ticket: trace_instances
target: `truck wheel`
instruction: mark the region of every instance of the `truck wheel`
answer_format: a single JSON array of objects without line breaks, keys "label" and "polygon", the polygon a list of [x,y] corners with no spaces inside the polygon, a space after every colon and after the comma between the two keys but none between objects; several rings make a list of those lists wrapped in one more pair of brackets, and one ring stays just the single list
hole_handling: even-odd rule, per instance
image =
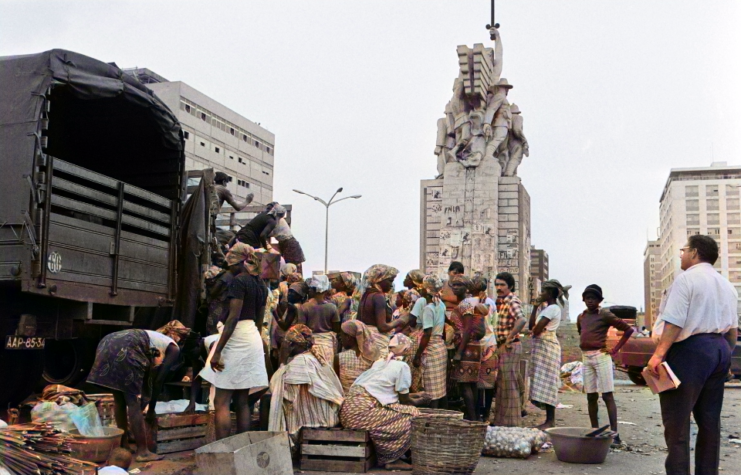
[{"label": "truck wheel", "polygon": [[0,412],[10,407],[15,407],[33,393],[34,386],[41,376],[43,369],[43,350],[8,350],[0,349]]},{"label": "truck wheel", "polygon": [[641,373],[641,369],[630,368],[627,373],[630,380],[635,384],[641,386],[645,386],[646,382],[644,378]]},{"label": "truck wheel", "polygon": [[43,385],[59,384],[71,387],[84,380],[87,376],[93,364],[95,352],[95,347],[88,339],[73,339],[69,340],[48,340],[44,352]]}]

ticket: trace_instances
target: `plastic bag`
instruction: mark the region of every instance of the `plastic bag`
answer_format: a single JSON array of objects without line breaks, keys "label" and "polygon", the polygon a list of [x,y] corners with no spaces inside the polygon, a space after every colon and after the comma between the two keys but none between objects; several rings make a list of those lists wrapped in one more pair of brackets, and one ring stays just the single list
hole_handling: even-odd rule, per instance
[{"label": "plastic bag", "polygon": [[[183,399],[184,400],[162,401],[157,401],[155,408],[155,414],[161,414],[182,413],[188,406],[190,401]],[[206,411],[208,406],[201,404],[196,404],[196,411]]]},{"label": "plastic bag", "polygon": [[505,427],[489,427],[486,434],[484,447],[481,455],[506,458],[525,458],[534,453],[538,453],[543,445],[548,441],[548,437],[546,433],[540,430],[531,428]]},{"label": "plastic bag", "polygon": [[76,411],[70,413],[70,418],[81,435],[88,437],[101,437],[105,435],[99,413],[95,403],[91,402],[82,406],[78,407]]},{"label": "plastic bag", "polygon": [[72,420],[71,414],[77,411],[78,407],[74,403],[69,403],[58,405],[53,402],[38,402],[33,408],[31,412],[31,417],[33,422],[49,422],[56,428],[66,433],[77,428]]}]

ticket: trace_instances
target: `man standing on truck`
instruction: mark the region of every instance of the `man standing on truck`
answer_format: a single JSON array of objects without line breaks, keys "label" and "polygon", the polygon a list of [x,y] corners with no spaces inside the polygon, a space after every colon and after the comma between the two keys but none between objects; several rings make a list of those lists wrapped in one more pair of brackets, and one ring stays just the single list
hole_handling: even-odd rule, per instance
[{"label": "man standing on truck", "polygon": [[698,430],[695,452],[695,473],[699,475],[718,474],[720,445],[720,419],[724,393],[724,383],[730,367],[732,350],[735,346],[738,332],[737,309],[738,296],[734,286],[713,267],[718,257],[718,245],[711,236],[693,235],[680,251],[682,273],[675,280],[667,297],[656,332],[661,334],[657,347],[647,366],[656,375],[659,367],[665,360],[682,383],[679,387],[659,394],[668,453],[665,465],[667,475],[690,473],[690,413],[694,414]]},{"label": "man standing on truck", "polygon": [[[614,444],[618,445],[622,443],[618,433],[618,427],[617,408],[614,397],[614,381],[613,377],[614,369],[612,358],[628,340],[633,332],[632,327],[613,313],[608,308],[600,309],[600,304],[603,300],[602,288],[598,285],[592,284],[587,286],[582,295],[587,309],[577,317],[577,329],[580,335],[580,347],[582,351],[584,390],[587,394],[589,416],[592,427],[599,428],[598,407],[598,401],[600,393],[607,408],[611,429],[614,433]],[[617,344],[610,352],[607,348],[607,336],[610,327],[614,327],[618,330],[623,331],[623,336]]]}]

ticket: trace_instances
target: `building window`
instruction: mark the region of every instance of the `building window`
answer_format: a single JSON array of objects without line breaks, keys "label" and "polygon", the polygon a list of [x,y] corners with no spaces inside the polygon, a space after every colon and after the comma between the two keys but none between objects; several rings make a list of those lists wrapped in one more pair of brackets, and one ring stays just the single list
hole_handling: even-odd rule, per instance
[{"label": "building window", "polygon": [[235,131],[234,128],[230,128],[230,133],[233,137],[235,135]]},{"label": "building window", "polygon": [[233,160],[235,158],[231,155],[228,157]]},{"label": "building window", "polygon": [[697,185],[693,185],[695,186],[686,186],[685,189],[685,197],[695,197],[699,196],[699,190]]},{"label": "building window", "polygon": [[726,206],[727,210],[737,210],[741,209],[740,206],[740,202],[739,198],[727,198],[726,201]]},{"label": "building window", "polygon": [[727,223],[730,224],[741,224],[741,214],[737,213],[728,213],[727,216]]},{"label": "building window", "polygon": [[219,147],[215,147],[215,149],[214,149],[216,153],[220,153],[220,149]]},{"label": "building window", "polygon": [[700,223],[700,218],[699,214],[688,214],[686,217],[686,223],[688,226],[691,225],[699,225]]},{"label": "building window", "polygon": [[200,144],[203,148],[204,147],[206,146],[205,142],[200,142]]},{"label": "building window", "polygon": [[711,214],[707,214],[707,224],[710,225],[716,225],[720,224],[720,221],[719,214],[715,213]]},{"label": "building window", "polygon": [[741,238],[741,227],[729,227],[728,230],[728,235],[731,237],[736,237]]},{"label": "building window", "polygon": [[708,228],[708,235],[720,235],[720,229],[718,228]]},{"label": "building window", "polygon": [[185,111],[189,113],[191,112],[191,106],[187,104],[185,104]]},{"label": "building window", "polygon": [[270,174],[268,172],[264,171],[262,171],[262,173],[269,176]]},{"label": "building window", "polygon": [[715,199],[710,199],[706,201],[706,209],[709,211],[718,211],[719,209],[719,200]]},{"label": "building window", "polygon": [[719,192],[719,188],[718,185],[708,185],[704,188],[706,188],[706,196],[709,197],[717,197]]},{"label": "building window", "polygon": [[699,200],[687,200],[686,203],[686,211],[699,211]]},{"label": "building window", "polygon": [[184,139],[187,140],[189,139],[189,133],[188,131],[184,131],[183,133],[184,135]]},{"label": "building window", "polygon": [[244,163],[243,159],[241,158],[243,157],[238,157],[238,162],[240,163]]},{"label": "building window", "polygon": [[[687,231],[687,236],[698,235],[700,234],[700,229],[696,228],[688,228]],[[651,259],[653,260],[653,256]]]},{"label": "building window", "polygon": [[268,154],[271,154],[271,149],[270,147],[266,147],[266,150]]},{"label": "building window", "polygon": [[726,187],[726,196],[739,196],[739,187],[740,186],[736,185],[727,184]]},{"label": "building window", "polygon": [[200,116],[201,120],[206,121],[207,121],[207,115],[205,113],[201,113]]},{"label": "building window", "polygon": [[248,141],[248,138],[246,134],[243,134],[242,137],[243,141],[246,142]]}]

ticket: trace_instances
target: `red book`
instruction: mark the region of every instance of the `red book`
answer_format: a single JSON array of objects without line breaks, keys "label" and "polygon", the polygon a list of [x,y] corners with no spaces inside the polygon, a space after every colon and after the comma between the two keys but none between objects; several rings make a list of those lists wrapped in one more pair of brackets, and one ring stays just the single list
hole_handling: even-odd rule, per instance
[{"label": "red book", "polygon": [[642,372],[643,377],[653,393],[656,394],[669,390],[676,389],[682,383],[673,372],[667,362],[663,362],[658,368],[658,375],[651,372],[646,367]]}]

